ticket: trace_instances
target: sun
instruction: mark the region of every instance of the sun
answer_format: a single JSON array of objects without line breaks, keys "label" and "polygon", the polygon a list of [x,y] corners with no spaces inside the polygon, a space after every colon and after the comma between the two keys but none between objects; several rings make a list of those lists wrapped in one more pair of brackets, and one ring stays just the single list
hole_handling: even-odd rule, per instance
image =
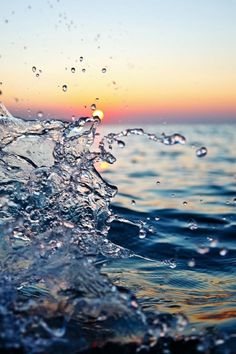
[{"label": "sun", "polygon": [[94,109],[92,116],[94,117],[98,117],[101,121],[104,117],[104,112],[101,110],[97,109],[95,111]]}]

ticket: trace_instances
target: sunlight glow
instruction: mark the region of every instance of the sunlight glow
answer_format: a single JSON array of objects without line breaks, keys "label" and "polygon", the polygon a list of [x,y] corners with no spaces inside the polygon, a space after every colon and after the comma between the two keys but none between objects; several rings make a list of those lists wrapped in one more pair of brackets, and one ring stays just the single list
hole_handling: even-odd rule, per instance
[{"label": "sunlight glow", "polygon": [[97,109],[95,111],[94,109],[92,116],[94,117],[98,117],[101,121],[104,117],[104,112],[101,110]]}]

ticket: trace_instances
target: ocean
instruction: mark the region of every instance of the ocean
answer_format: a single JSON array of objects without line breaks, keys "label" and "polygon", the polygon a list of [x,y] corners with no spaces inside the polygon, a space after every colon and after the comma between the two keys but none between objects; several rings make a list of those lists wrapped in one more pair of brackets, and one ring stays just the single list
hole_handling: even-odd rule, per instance
[{"label": "ocean", "polygon": [[98,118],[85,118],[71,122],[47,121],[38,120],[26,121],[4,113],[0,119],[1,176],[0,251],[0,347],[2,352],[43,353],[113,352],[122,353],[144,352],[157,353],[217,353],[232,354],[236,352],[236,294],[235,271],[236,260],[235,231],[236,184],[235,155],[235,125],[146,125],[138,128],[102,125]]}]

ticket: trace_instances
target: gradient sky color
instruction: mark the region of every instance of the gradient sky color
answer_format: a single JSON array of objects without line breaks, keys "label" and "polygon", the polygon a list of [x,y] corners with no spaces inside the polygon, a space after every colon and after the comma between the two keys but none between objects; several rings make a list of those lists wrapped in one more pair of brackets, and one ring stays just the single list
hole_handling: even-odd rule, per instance
[{"label": "gradient sky color", "polygon": [[[0,29],[0,89],[1,93],[0,100],[16,115],[32,117],[39,111],[43,112],[45,117],[70,118],[74,115],[78,116],[91,114],[90,105],[94,103],[105,112],[105,121],[115,123],[138,122],[175,122],[212,121],[217,122],[236,121],[236,0],[115,0],[48,0],[11,0],[5,1],[1,0]],[[67,85],[67,92],[62,91],[62,85]],[[37,72],[31,71],[34,65]],[[73,66],[76,73],[70,72]],[[101,71],[106,67],[106,73]]]}]

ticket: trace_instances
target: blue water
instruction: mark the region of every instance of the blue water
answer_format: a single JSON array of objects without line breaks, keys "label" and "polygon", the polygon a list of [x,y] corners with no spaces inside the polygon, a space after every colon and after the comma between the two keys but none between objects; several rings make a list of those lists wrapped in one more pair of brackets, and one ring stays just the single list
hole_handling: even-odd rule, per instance
[{"label": "blue water", "polygon": [[[115,165],[103,167],[102,174],[106,180],[117,185],[119,191],[113,202],[113,208],[115,212],[131,220],[144,220],[151,229],[145,239],[139,239],[135,227],[117,222],[113,223],[109,236],[115,243],[131,249],[137,254],[157,262],[147,261],[143,259],[116,260],[108,263],[103,269],[115,283],[129,288],[136,294],[142,307],[146,310],[173,313],[181,312],[187,315],[193,332],[206,327],[216,327],[230,333],[236,333],[236,245],[235,241],[236,231],[236,154],[235,125],[194,125],[164,125],[146,126],[145,130],[151,133],[181,133],[187,138],[187,145],[167,146],[149,142],[143,136],[127,138],[125,148],[112,151],[119,158]],[[202,146],[207,146],[208,154],[201,158],[196,157],[195,150]],[[121,127],[110,126],[100,129],[102,133],[121,131]]]},{"label": "blue water", "polygon": [[103,126],[97,117],[82,118],[71,122],[34,120],[30,121],[13,117],[2,104],[0,112],[0,303],[0,350],[27,353],[55,353],[91,351],[109,353],[119,346],[129,346],[116,352],[134,353],[136,349],[165,354],[188,353],[234,354],[236,345],[235,232],[236,183],[234,125],[166,125],[144,126],[144,130],[117,126]]}]

